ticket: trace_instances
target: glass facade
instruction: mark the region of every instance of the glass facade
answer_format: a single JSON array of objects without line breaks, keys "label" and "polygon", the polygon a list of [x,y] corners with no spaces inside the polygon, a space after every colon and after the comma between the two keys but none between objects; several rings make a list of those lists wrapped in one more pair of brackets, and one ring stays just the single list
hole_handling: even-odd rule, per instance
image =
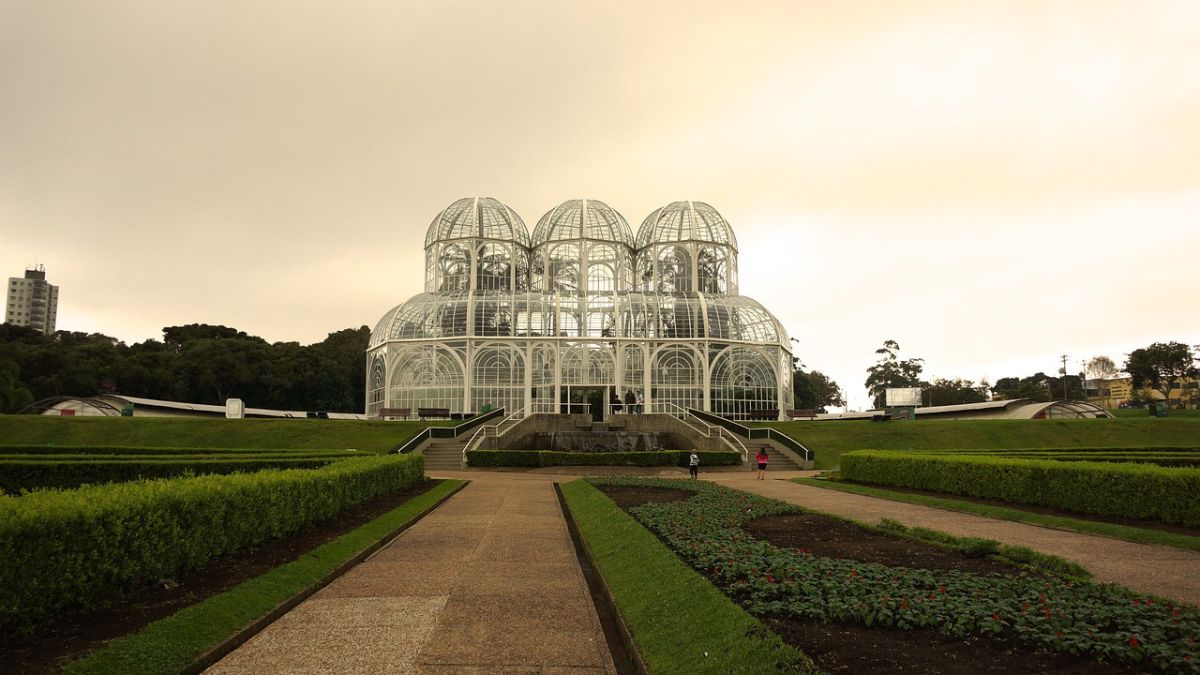
[{"label": "glass facade", "polygon": [[790,339],[776,318],[756,301],[737,294],[737,243],[731,226],[714,208],[701,202],[675,202],[650,213],[635,236],[622,215],[601,201],[584,199],[566,201],[543,215],[530,236],[522,219],[506,205],[487,197],[456,200],[432,221],[426,237],[425,291],[384,314],[372,333],[367,355],[367,414],[374,416],[384,407],[440,407],[456,412],[476,412],[487,406],[552,412],[579,398],[581,391],[605,390],[605,398],[633,391],[642,397],[647,412],[691,406],[742,419],[757,409],[784,411],[791,406]]}]

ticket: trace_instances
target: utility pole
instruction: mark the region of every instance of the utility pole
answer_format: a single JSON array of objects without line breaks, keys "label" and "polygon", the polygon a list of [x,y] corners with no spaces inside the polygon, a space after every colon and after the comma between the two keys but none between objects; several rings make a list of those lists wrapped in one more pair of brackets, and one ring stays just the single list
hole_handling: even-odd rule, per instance
[{"label": "utility pole", "polygon": [[1063,378],[1064,401],[1068,400],[1068,396],[1067,371],[1066,364],[1069,357],[1065,354],[1061,355],[1062,366],[1060,372]]}]

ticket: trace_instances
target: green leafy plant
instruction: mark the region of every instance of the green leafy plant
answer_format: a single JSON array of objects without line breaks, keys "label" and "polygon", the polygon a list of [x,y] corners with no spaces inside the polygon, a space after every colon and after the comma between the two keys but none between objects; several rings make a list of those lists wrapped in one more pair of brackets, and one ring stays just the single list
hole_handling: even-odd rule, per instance
[{"label": "green leafy plant", "polygon": [[1194,640],[1200,633],[1200,615],[1195,608],[1163,601],[1114,586],[1065,579],[1036,577],[1017,570],[1010,576],[983,576],[964,572],[923,570],[816,556],[800,551],[783,549],[753,538],[743,528],[750,520],[769,515],[804,512],[799,507],[703,482],[618,478],[591,479],[592,483],[668,487],[698,493],[691,499],[669,503],[650,503],[630,511],[684,560],[754,614],[822,621],[841,621],[899,629],[930,628],[952,636],[1006,636],[1040,648],[1099,659],[1146,663],[1172,672],[1200,672]]}]

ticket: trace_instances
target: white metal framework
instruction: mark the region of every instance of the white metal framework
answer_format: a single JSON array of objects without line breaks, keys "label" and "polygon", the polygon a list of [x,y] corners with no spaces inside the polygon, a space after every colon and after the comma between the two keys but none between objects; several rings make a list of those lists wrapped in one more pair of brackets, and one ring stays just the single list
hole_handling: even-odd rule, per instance
[{"label": "white metal framework", "polygon": [[673,406],[694,407],[739,418],[758,410],[784,411],[792,406],[790,338],[773,315],[754,300],[737,294],[737,242],[730,224],[712,207],[701,202],[675,202],[651,212],[635,236],[620,213],[599,200],[573,199],[550,210],[538,221],[531,238],[521,217],[494,198],[468,198],[455,201],[432,221],[426,237],[425,291],[388,311],[374,328],[367,351],[367,415],[392,407],[435,407],[470,413],[487,406],[552,411],[599,390],[607,400],[633,391],[642,397],[647,412]]}]

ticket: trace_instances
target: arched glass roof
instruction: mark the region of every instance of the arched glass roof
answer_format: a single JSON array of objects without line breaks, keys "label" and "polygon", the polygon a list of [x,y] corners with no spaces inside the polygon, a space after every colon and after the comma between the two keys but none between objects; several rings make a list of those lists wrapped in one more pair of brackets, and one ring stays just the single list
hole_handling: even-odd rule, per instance
[{"label": "arched glass roof", "polygon": [[469,336],[599,338],[604,339],[702,338],[779,345],[790,351],[788,335],[775,317],[759,303],[748,297],[699,294],[661,294],[637,292],[620,293],[585,299],[579,296],[533,292],[463,292],[459,293],[422,293],[386,313],[372,332],[369,349],[391,340],[420,339],[439,339]]},{"label": "arched glass roof", "polygon": [[531,244],[535,246],[550,241],[588,239],[622,243],[632,248],[634,241],[632,231],[624,217],[601,200],[578,199],[567,201],[552,209],[541,218],[534,230]]},{"label": "arched glass roof", "polygon": [[695,201],[677,201],[654,211],[644,220],[639,230],[636,241],[637,248],[642,248],[651,244],[690,241],[709,242],[728,245],[737,250],[737,242],[731,226],[719,212],[707,203]]},{"label": "arched glass roof", "polygon": [[428,228],[425,243],[426,247],[438,241],[473,238],[514,241],[528,248],[529,244],[528,230],[522,219],[510,208],[493,198],[466,198],[455,201],[436,216]]}]

